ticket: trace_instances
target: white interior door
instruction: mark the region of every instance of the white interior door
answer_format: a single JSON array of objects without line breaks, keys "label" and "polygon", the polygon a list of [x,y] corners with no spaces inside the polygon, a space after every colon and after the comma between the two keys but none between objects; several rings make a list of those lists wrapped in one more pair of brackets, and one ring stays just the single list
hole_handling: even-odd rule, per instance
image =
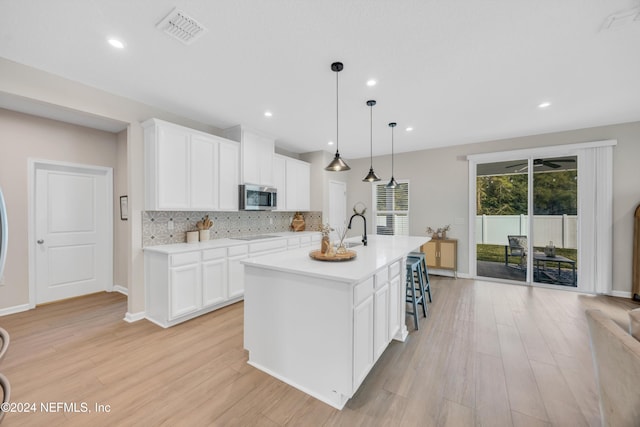
[{"label": "white interior door", "polygon": [[35,221],[35,231],[32,235],[35,239],[35,304],[43,303],[111,289],[112,285],[113,257],[112,250],[112,197],[111,170],[103,168],[96,169],[51,165],[45,165],[35,169],[35,192],[33,217]]},{"label": "white interior door", "polygon": [[346,216],[346,183],[338,181],[329,181],[329,223],[332,228],[336,229],[340,228],[344,229],[347,225]]}]

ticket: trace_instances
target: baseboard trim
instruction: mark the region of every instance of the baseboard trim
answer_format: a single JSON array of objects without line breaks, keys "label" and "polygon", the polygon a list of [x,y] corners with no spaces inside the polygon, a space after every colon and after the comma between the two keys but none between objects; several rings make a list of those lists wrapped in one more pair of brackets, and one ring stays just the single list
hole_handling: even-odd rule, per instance
[{"label": "baseboard trim", "polygon": [[630,292],[624,291],[620,291],[612,290],[610,295],[616,297],[618,297],[632,299],[632,293]]},{"label": "baseboard trim", "polygon": [[125,287],[120,285],[114,285],[112,291],[118,292],[126,296],[128,296],[128,288]]},{"label": "baseboard trim", "polygon": [[444,270],[429,268],[428,270],[429,274],[431,274],[439,276],[450,277],[454,278],[457,273],[457,278],[461,278],[468,279],[472,278],[468,273],[454,272],[450,270]]},{"label": "baseboard trim", "polygon": [[129,323],[132,323],[141,320],[145,318],[145,312],[141,312],[133,313],[127,312],[125,315],[124,320]]},{"label": "baseboard trim", "polygon": [[17,313],[29,310],[31,308],[29,304],[21,304],[23,305],[19,305],[0,309],[0,316],[3,316]]}]

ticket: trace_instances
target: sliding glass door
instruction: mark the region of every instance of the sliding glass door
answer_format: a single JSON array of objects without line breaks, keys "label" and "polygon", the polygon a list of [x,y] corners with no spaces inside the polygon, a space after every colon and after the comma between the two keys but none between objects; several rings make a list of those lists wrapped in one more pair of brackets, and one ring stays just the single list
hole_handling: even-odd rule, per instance
[{"label": "sliding glass door", "polygon": [[476,207],[475,227],[476,276],[528,283],[534,282],[550,285],[577,287],[578,282],[577,271],[578,189],[577,156],[528,158],[477,164],[475,173]]},{"label": "sliding glass door", "polygon": [[475,220],[476,266],[478,276],[523,282],[527,282],[527,261],[529,228],[528,207],[529,203],[528,178],[528,159],[510,161],[478,164],[476,172],[476,216]]},{"label": "sliding glass door", "polygon": [[535,282],[562,286],[577,287],[578,280],[577,273],[578,249],[578,165],[576,156],[565,157],[541,158],[533,160],[533,217],[532,230],[534,251],[532,258],[533,278]]}]

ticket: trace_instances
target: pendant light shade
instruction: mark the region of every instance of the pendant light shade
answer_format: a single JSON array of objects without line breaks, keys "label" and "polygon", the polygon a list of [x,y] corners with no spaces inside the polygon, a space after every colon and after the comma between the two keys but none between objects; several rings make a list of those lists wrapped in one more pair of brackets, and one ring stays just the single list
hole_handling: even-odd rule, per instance
[{"label": "pendant light shade", "polygon": [[368,100],[367,104],[370,108],[370,169],[368,175],[362,180],[365,182],[376,182],[381,180],[375,173],[373,169],[372,162],[372,114],[373,106],[377,104],[375,100]]},{"label": "pendant light shade", "polygon": [[396,125],[398,125],[394,122],[392,122],[387,125],[391,128],[392,144],[392,154],[391,158],[392,162],[392,171],[391,178],[386,187],[391,189],[395,188],[399,185],[398,184],[394,177],[394,145],[393,130]]},{"label": "pendant light shade", "polygon": [[334,158],[324,170],[331,171],[343,171],[350,170],[350,167],[341,159],[339,151],[339,113],[339,103],[338,78],[338,74],[343,68],[343,64],[340,62],[335,62],[331,64],[331,68],[336,74],[336,152]]}]

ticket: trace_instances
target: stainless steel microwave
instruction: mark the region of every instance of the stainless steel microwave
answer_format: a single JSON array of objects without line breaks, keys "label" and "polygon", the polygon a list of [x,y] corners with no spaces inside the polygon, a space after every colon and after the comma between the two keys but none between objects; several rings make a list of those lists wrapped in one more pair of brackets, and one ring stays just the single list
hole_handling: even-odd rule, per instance
[{"label": "stainless steel microwave", "polygon": [[239,186],[239,204],[240,210],[272,210],[277,208],[277,188],[256,185],[246,184]]}]

